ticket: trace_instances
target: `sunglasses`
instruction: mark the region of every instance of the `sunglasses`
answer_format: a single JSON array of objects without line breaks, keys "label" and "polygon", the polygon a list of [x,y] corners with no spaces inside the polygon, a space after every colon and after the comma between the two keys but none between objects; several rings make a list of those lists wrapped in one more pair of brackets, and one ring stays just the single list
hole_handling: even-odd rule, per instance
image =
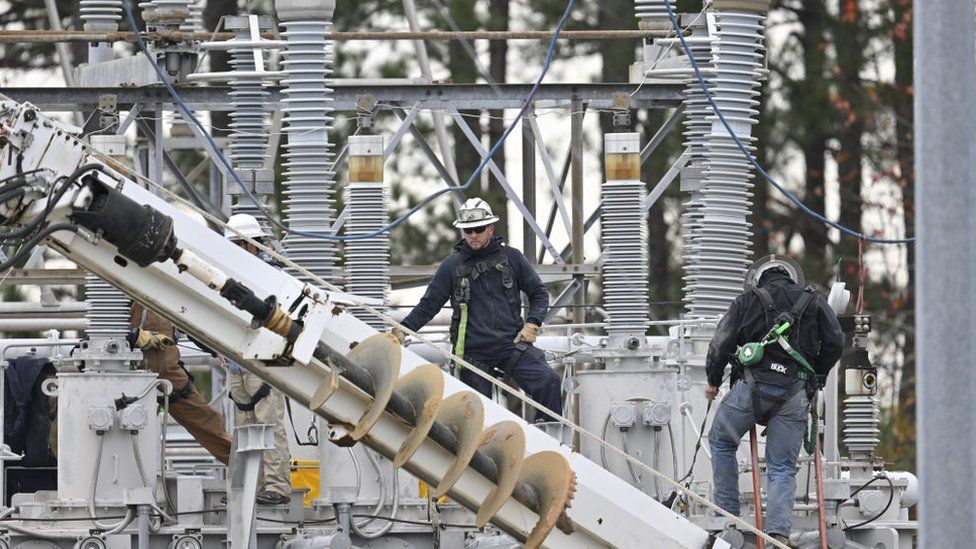
[{"label": "sunglasses", "polygon": [[469,228],[464,228],[463,231],[466,234],[481,234],[487,229],[487,225],[482,226]]}]

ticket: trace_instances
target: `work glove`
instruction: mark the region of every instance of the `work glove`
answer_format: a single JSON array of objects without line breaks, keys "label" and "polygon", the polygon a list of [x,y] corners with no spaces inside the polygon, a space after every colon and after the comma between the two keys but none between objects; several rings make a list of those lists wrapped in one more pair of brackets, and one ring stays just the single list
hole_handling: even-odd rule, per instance
[{"label": "work glove", "polygon": [[397,327],[393,327],[389,333],[394,336],[402,346],[405,344],[406,334],[401,329]]},{"label": "work glove", "polygon": [[540,329],[538,325],[531,323],[525,323],[519,333],[515,338],[514,343],[524,342],[532,344],[536,341]]},{"label": "work glove", "polygon": [[157,349],[164,350],[174,343],[171,337],[162,334],[140,329],[132,329],[126,339],[132,348],[138,348],[144,351]]}]

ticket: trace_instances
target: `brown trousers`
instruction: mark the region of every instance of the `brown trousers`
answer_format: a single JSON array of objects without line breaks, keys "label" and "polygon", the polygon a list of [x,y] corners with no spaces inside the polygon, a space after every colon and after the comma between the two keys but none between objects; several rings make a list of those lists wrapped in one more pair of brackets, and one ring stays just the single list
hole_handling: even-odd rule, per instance
[{"label": "brown trousers", "polygon": [[[207,403],[193,385],[187,373],[179,364],[180,354],[178,349],[174,344],[163,350],[155,349],[144,351],[144,363],[147,369],[157,373],[161,379],[169,380],[173,386],[173,391],[170,396],[170,415],[194,437],[198,443],[223,464],[228,464],[232,441],[224,427],[224,420],[222,414]],[[131,310],[130,321],[132,326],[173,336],[174,325],[152,311],[145,311],[145,317],[143,321],[144,309],[140,304],[134,304]]]}]

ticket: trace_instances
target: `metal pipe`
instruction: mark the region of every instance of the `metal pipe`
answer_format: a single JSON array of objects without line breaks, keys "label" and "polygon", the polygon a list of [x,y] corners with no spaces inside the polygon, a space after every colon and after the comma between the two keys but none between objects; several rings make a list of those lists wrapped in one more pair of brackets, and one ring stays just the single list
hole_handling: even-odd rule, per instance
[{"label": "metal pipe", "polygon": [[[763,529],[763,522],[761,498],[758,447],[757,430],[754,425],[750,431],[751,476],[752,480],[754,506],[755,524],[756,529],[762,531]],[[756,538],[757,549],[765,549],[765,540],[760,537]]]},{"label": "metal pipe", "polygon": [[139,505],[138,508],[138,549],[149,549],[149,530],[150,526],[149,515],[150,506],[146,505]]},{"label": "metal pipe", "polygon": [[[522,124],[522,154],[523,176],[522,186],[523,190],[523,201],[527,209],[534,218],[536,214],[536,170],[535,139],[532,125],[527,121],[535,116],[534,108],[530,108],[525,114],[526,120]],[[528,258],[536,258],[536,237],[528,221],[523,221],[523,254]]]},{"label": "metal pipe", "polygon": [[84,331],[88,326],[88,321],[84,318],[69,318],[57,317],[55,318],[17,319],[0,319],[0,332],[27,332],[51,329]]},{"label": "metal pipe", "polygon": [[[372,32],[337,32],[330,35],[331,40],[342,41],[459,40],[463,39],[506,40],[551,40],[552,33],[547,31],[376,31]],[[0,34],[0,44],[7,43],[95,42],[136,42],[133,32],[72,31],[2,30]],[[560,33],[560,40],[613,40],[663,37],[670,34],[666,31],[617,30],[580,31],[565,30]],[[227,32],[214,33],[206,32],[142,32],[145,41],[186,41],[227,40],[233,39],[235,33]],[[279,40],[281,35],[274,32],[262,33],[262,37]]]},{"label": "metal pipe", "polygon": [[943,0],[936,2],[916,0],[914,4],[915,174],[915,204],[917,316],[916,339],[918,390],[917,421],[919,477],[923,479],[921,495],[920,547],[966,547],[976,538],[976,521],[972,521],[972,509],[976,507],[976,484],[970,479],[976,458],[976,434],[959,420],[976,417],[976,388],[969,367],[976,350],[971,328],[976,322],[976,292],[972,292],[972,282],[976,276],[976,250],[971,242],[976,226],[972,210],[976,200],[976,186],[971,185],[973,167],[976,163],[976,64],[976,25],[973,0]]},{"label": "metal pipe", "polygon": [[[572,245],[573,263],[582,264],[584,260],[584,226],[585,220],[583,214],[583,134],[582,130],[583,118],[582,103],[578,96],[574,96],[572,101],[571,128],[571,185],[572,207],[572,231],[571,239]],[[575,301],[576,307],[573,312],[573,323],[585,323],[585,291],[576,292]]]}]

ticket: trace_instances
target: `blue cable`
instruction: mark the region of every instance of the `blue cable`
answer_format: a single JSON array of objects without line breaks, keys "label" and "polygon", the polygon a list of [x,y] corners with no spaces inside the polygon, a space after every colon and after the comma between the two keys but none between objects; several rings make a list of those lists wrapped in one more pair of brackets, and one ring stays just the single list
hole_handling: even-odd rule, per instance
[{"label": "blue cable", "polygon": [[698,65],[684,37],[669,1],[663,0],[668,12],[671,23],[690,62],[700,86],[709,104],[739,149],[757,171],[765,179],[802,211],[808,215],[852,237],[872,243],[881,244],[903,244],[915,242],[915,237],[899,239],[885,239],[867,236],[837,223],[814,211],[778,183],[757,161],[741,141],[725,118],[709,90]]},{"label": "blue cable", "polygon": [[340,241],[357,240],[372,238],[389,231],[396,227],[436,198],[448,192],[467,190],[476,180],[490,160],[503,144],[530,107],[539,88],[550,67],[557,40],[571,13],[575,0],[568,0],[566,8],[558,23],[550,42],[541,73],[535,82],[516,117],[463,185],[446,187],[428,196],[407,212],[386,226],[373,232],[353,235],[340,236],[294,230],[287,227],[271,215],[259,202],[239,177],[212,138],[170,83],[149,52],[142,38],[128,0],[124,0],[123,5],[138,46],[173,99],[186,117],[198,127],[217,155],[217,159],[231,175],[247,197],[251,199],[269,221],[283,232],[309,238]]}]

